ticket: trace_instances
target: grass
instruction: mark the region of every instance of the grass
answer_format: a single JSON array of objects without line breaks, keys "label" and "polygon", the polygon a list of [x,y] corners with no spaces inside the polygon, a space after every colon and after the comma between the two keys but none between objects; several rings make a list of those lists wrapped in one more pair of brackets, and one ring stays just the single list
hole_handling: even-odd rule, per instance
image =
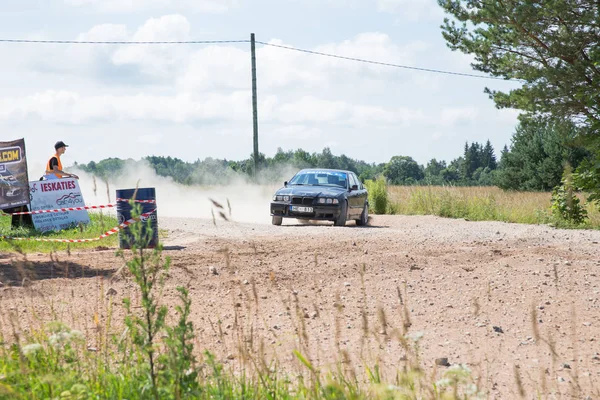
[{"label": "grass", "polygon": [[[119,225],[116,217],[97,212],[90,212],[90,225],[78,226],[58,232],[41,233],[31,228],[11,228],[11,216],[0,216],[0,236],[12,237],[74,239],[94,238]],[[117,245],[118,235],[115,234],[106,238],[96,241],[84,243],[65,243],[30,241],[16,241],[5,239],[0,239],[0,251],[5,252],[15,252],[30,253],[34,252],[45,253],[76,248],[78,249],[93,248],[100,246],[113,247]]]},{"label": "grass", "polygon": [[[575,227],[561,221],[557,221],[550,211],[551,193],[539,192],[508,192],[495,187],[403,186],[388,186],[388,196],[392,213],[410,215],[433,215],[451,218],[462,218],[474,221],[499,221],[515,223],[538,224],[551,224],[562,227]],[[594,229],[600,229],[600,211],[597,206],[588,203],[584,205],[588,211],[588,220],[577,228]],[[580,195],[583,205],[585,196]]]}]

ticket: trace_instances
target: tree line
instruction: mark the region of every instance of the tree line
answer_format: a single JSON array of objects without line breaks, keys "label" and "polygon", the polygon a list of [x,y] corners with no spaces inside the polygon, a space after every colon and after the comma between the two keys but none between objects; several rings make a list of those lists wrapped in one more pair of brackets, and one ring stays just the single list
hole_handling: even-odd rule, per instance
[{"label": "tree line", "polygon": [[[544,118],[522,117],[509,145],[502,148],[499,159],[489,140],[484,143],[466,142],[461,155],[448,162],[433,158],[423,166],[409,156],[402,155],[394,156],[386,163],[370,163],[341,155],[334,155],[328,147],[319,152],[311,153],[301,149],[284,151],[280,147],[272,158],[260,153],[258,177],[262,182],[277,183],[284,173],[291,174],[303,168],[329,168],[353,171],[364,181],[382,176],[392,185],[429,185],[498,186],[504,189],[521,190],[549,190],[560,184],[564,169],[567,164],[576,169],[583,161],[593,159],[592,154],[584,147],[573,144],[580,128],[567,121],[557,122]],[[77,165],[81,170],[105,178],[124,173],[127,166],[135,166],[141,163],[148,165],[160,176],[170,177],[176,182],[187,185],[201,185],[228,184],[237,178],[250,179],[254,174],[254,160],[252,156],[242,161],[209,158],[188,162],[173,157],[149,156],[139,161],[112,158]]]}]

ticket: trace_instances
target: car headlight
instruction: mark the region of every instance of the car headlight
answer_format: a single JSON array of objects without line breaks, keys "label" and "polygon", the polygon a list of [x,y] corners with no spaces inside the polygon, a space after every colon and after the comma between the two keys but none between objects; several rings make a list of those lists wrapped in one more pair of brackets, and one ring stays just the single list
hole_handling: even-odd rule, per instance
[{"label": "car headlight", "polygon": [[319,201],[317,201],[321,204],[338,204],[339,202],[339,200],[338,199],[326,198],[319,198]]},{"label": "car headlight", "polygon": [[290,198],[289,196],[275,195],[274,197],[273,195],[273,200],[276,201],[283,201],[287,202],[291,199]]}]

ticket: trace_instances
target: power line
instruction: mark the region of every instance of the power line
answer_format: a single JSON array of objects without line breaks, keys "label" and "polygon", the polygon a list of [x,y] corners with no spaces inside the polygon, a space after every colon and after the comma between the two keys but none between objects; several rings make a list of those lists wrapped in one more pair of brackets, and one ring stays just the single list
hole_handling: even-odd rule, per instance
[{"label": "power line", "polygon": [[169,45],[176,44],[214,44],[237,43],[249,43],[251,40],[212,40],[194,41],[196,40],[188,41],[85,41],[63,40],[37,40],[15,39],[0,39],[0,43],[19,43],[42,44],[97,44],[120,45],[146,45],[169,44]]},{"label": "power line", "polygon": [[[254,42],[256,43],[273,47],[315,55],[364,63],[426,72],[467,77],[518,82],[524,82],[523,80],[515,79],[507,79],[499,77],[479,75],[419,67],[376,61],[327,53],[280,45],[259,41]],[[64,40],[40,40],[18,39],[0,39],[0,43],[51,44],[88,44],[92,45],[96,44],[115,45],[162,45],[197,44],[219,44],[250,43],[250,40],[197,40],[175,41],[86,41]]]},{"label": "power line", "polygon": [[297,48],[269,43],[257,41],[255,42],[263,45],[295,51],[311,54],[346,60],[378,65],[414,70],[427,72],[469,77],[509,81],[523,82],[522,80],[516,79],[507,79],[499,77],[488,76],[471,74],[440,70],[396,64],[363,59],[332,54],[320,52]]}]

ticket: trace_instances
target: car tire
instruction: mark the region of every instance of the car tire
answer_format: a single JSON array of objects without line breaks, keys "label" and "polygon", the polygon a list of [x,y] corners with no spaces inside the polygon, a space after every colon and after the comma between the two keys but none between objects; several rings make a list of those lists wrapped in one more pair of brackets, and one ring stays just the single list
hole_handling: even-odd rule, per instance
[{"label": "car tire", "polygon": [[282,225],[283,217],[279,216],[272,216],[272,225],[274,225],[278,226]]},{"label": "car tire", "polygon": [[356,220],[356,225],[359,226],[366,226],[368,223],[368,204],[365,203],[364,207],[359,219]]},{"label": "car tire", "polygon": [[348,214],[348,205],[346,201],[344,201],[341,208],[339,217],[334,221],[334,226],[345,226],[347,220]]}]

